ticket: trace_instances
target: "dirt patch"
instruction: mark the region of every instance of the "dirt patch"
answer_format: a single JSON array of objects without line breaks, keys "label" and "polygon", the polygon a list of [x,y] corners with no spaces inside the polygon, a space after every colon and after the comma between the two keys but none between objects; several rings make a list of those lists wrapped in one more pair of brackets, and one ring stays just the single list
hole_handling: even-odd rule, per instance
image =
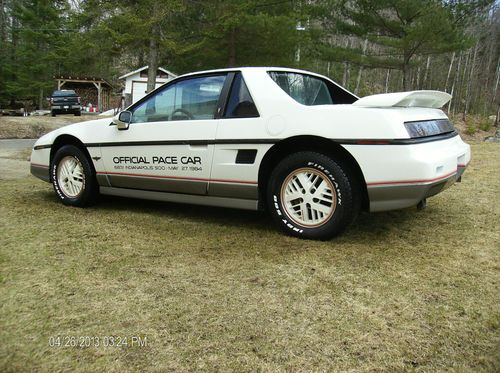
[{"label": "dirt patch", "polygon": [[55,116],[57,117],[45,116],[19,117],[0,116],[0,139],[13,139],[17,138],[21,139],[34,138],[38,138],[51,131],[69,124],[86,121],[105,118],[104,116],[86,116],[78,117],[70,115]]},{"label": "dirt patch", "polygon": [[28,176],[30,173],[30,167],[29,162],[31,150],[30,148],[22,149],[23,150],[16,149],[0,148],[0,168],[2,171],[0,174],[0,180],[9,180],[22,178]]}]

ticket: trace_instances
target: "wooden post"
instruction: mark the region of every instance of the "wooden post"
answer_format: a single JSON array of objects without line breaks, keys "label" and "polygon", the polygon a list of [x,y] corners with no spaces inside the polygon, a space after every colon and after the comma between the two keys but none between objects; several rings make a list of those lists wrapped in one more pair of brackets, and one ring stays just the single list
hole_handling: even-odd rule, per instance
[{"label": "wooden post", "polygon": [[102,101],[101,82],[99,82],[98,85],[98,106],[99,112],[102,112]]},{"label": "wooden post", "polygon": [[63,85],[67,82],[66,81],[61,79],[59,79],[57,80],[58,86],[58,90],[61,90]]},{"label": "wooden post", "polygon": [[101,99],[101,82],[95,83],[96,82],[92,82],[97,89],[98,96],[97,105],[98,108],[100,113],[102,111],[101,104],[102,104]]}]

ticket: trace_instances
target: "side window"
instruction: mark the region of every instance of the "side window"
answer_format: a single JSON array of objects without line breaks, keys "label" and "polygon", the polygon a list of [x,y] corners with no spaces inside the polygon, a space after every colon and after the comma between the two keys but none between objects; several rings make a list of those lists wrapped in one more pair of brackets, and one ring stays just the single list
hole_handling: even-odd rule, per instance
[{"label": "side window", "polygon": [[228,101],[224,115],[225,118],[240,118],[259,117],[259,114],[252,98],[245,83],[241,73],[238,73],[235,77],[233,81]]},{"label": "side window", "polygon": [[348,104],[355,102],[358,98],[348,92],[340,87],[332,83],[317,77],[305,74],[289,72],[278,72],[274,71],[267,74],[290,96],[296,101],[304,105],[310,106],[315,105]]},{"label": "side window", "polygon": [[133,111],[132,123],[183,120],[192,120],[213,119],[216,111],[219,98],[226,76],[227,75],[218,75],[216,76],[206,76],[182,80],[167,87],[148,98],[137,106]]},{"label": "side window", "polygon": [[318,78],[311,76],[302,74],[285,72],[270,72],[269,74],[274,81],[290,96],[298,102],[305,105],[317,105],[332,104],[333,102],[325,82]]},{"label": "side window", "polygon": [[132,123],[166,121],[170,120],[170,116],[173,111],[175,102],[175,94],[176,84],[170,86],[165,89],[158,92],[154,95],[148,98],[133,110]]}]

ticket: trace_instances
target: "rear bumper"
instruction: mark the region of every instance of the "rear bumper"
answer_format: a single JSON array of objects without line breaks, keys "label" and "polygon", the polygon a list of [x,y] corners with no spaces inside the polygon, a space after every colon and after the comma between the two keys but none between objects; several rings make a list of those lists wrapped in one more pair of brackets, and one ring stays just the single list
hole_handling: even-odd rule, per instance
[{"label": "rear bumper", "polygon": [[370,211],[374,212],[379,211],[393,210],[400,209],[417,205],[422,200],[431,197],[443,191],[448,188],[461,178],[466,166],[462,166],[457,168],[455,172],[440,179],[439,180],[414,184],[371,186],[367,188],[370,201]]},{"label": "rear bumper", "polygon": [[70,112],[81,111],[81,105],[73,105],[69,104],[71,105],[55,105],[51,106],[51,111],[58,112]]},{"label": "rear bumper", "polygon": [[449,139],[419,144],[405,145],[386,145],[346,146],[358,162],[364,175],[367,187],[370,211],[374,212],[399,209],[417,205],[421,200],[435,195],[448,188],[461,177],[471,158],[470,146],[462,141],[458,135]]}]

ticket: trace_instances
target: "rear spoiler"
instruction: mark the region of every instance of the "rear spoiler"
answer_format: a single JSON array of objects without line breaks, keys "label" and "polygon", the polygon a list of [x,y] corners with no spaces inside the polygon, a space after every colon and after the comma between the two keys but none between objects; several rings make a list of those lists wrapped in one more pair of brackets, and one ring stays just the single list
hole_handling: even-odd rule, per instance
[{"label": "rear spoiler", "polygon": [[436,108],[440,108],[450,101],[452,97],[451,95],[445,92],[429,90],[422,90],[418,91],[415,91],[392,93],[372,95],[362,98],[351,104],[355,106],[366,107],[413,107]]}]

